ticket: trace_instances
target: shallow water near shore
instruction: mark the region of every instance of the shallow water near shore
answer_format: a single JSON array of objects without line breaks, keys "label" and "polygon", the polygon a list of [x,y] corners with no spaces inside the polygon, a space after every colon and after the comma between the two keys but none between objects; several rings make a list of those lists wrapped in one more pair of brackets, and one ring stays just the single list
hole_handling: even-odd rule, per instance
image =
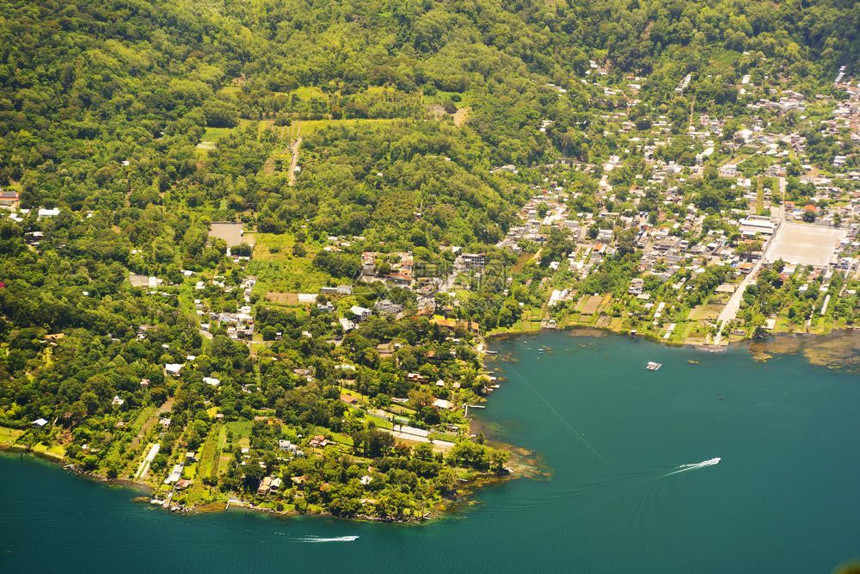
[{"label": "shallow water near shore", "polygon": [[[480,414],[487,435],[537,452],[551,477],[508,481],[477,494],[475,503],[430,524],[415,526],[349,522],[322,518],[283,519],[240,512],[180,517],[130,501],[138,493],[89,481],[37,460],[10,455],[0,456],[0,572],[150,572],[154,570],[231,572],[255,569],[324,572],[526,572],[829,572],[840,563],[860,555],[860,456],[860,375],[810,364],[800,346],[758,362],[746,346],[715,354],[638,342],[619,336],[572,337],[562,332],[495,341],[492,348],[515,362],[494,361],[505,381]],[[649,360],[664,364],[656,373],[644,368]]]},{"label": "shallow water near shore", "polygon": [[750,351],[756,359],[767,360],[776,355],[801,353],[812,365],[822,366],[832,369],[839,369],[854,374],[860,374],[860,332],[852,331],[836,331],[826,335],[798,335],[782,334],[763,341],[757,341],[749,344]]}]

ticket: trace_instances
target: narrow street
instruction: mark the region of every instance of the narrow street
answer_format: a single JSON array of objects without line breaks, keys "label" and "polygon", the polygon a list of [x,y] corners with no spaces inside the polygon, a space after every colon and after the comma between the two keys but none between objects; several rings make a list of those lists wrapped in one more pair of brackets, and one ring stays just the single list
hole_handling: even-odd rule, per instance
[{"label": "narrow street", "polygon": [[726,325],[736,318],[746,288],[755,281],[763,263],[769,260],[770,255],[776,242],[774,241],[781,232],[785,214],[784,202],[786,185],[785,177],[779,177],[779,189],[781,201],[776,212],[776,227],[774,233],[764,245],[762,258],[758,260],[752,269],[741,282],[720,314],[717,321],[718,331],[713,341],[714,346],[722,344],[723,331]]}]

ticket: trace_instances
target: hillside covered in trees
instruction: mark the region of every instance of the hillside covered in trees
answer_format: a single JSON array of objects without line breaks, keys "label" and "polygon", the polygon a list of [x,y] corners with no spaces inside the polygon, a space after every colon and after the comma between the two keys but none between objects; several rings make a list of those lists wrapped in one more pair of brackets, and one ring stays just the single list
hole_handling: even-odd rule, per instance
[{"label": "hillside covered in trees", "polygon": [[[522,2],[508,6],[500,2],[293,2],[4,2],[0,27],[0,185],[21,182],[24,204],[63,203],[74,208],[117,205],[125,192],[137,193],[143,203],[175,187],[199,188],[199,201],[214,206],[224,194],[222,178],[244,176],[254,191],[267,186],[254,175],[267,146],[240,141],[244,164],[231,169],[195,170],[194,149],[206,127],[231,127],[241,120],[271,119],[277,125],[299,118],[422,118],[431,102],[451,111],[468,106],[471,127],[488,147],[487,160],[497,164],[533,162],[552,154],[570,130],[577,132],[589,122],[589,93],[575,78],[588,70],[590,59],[608,65],[611,74],[635,73],[648,78],[644,88],[655,106],[670,106],[674,87],[690,71],[708,78],[696,103],[704,109],[725,100],[723,91],[750,68],[803,79],[831,74],[841,65],[855,66],[860,55],[860,14],[851,0],[776,3],[736,1],[678,2]],[[539,117],[556,121],[550,142],[533,134]],[[566,97],[557,97],[546,82],[567,89]],[[133,169],[121,170],[121,161],[133,161]]]}]

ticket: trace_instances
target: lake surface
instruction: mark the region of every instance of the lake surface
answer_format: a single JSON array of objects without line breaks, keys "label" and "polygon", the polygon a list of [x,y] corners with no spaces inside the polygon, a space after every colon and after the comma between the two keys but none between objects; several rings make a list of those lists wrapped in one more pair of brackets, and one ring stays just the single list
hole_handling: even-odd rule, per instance
[{"label": "lake surface", "polygon": [[[494,343],[494,348],[512,361],[495,363],[507,378],[481,414],[490,436],[539,452],[551,478],[513,480],[480,493],[476,504],[440,521],[420,526],[354,523],[318,518],[283,519],[236,513],[178,517],[131,501],[134,492],[90,482],[31,458],[0,456],[0,572],[151,572],[156,571],[441,572],[829,572],[840,563],[860,555],[860,377],[811,365],[800,355],[780,355],[765,363],[755,362],[744,347],[717,355],[632,341],[619,337],[578,337],[555,333]],[[657,373],[643,368],[651,360],[664,363]],[[719,456],[720,464],[695,465]]]}]

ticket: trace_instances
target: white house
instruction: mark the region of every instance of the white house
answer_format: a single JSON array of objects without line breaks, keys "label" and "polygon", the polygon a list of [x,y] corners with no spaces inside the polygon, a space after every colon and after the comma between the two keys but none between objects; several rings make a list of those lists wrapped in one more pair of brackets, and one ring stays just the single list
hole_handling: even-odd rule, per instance
[{"label": "white house", "polygon": [[737,174],[737,165],[729,163],[724,165],[719,168],[719,174],[724,177],[735,177]]},{"label": "white house", "polygon": [[183,465],[179,464],[175,464],[170,474],[164,482],[166,484],[171,484],[175,483],[180,480],[182,473],[183,469]]},{"label": "white house", "polygon": [[442,409],[450,409],[452,408],[452,404],[447,400],[443,399],[438,399],[438,398],[434,400],[433,405],[434,407]]},{"label": "white house", "polygon": [[372,314],[372,310],[355,305],[350,308],[351,313],[356,316],[358,321],[362,321],[368,319]]},{"label": "white house", "polygon": [[174,376],[178,376],[180,372],[184,365],[184,364],[173,363],[165,364],[165,369],[166,373]]}]

